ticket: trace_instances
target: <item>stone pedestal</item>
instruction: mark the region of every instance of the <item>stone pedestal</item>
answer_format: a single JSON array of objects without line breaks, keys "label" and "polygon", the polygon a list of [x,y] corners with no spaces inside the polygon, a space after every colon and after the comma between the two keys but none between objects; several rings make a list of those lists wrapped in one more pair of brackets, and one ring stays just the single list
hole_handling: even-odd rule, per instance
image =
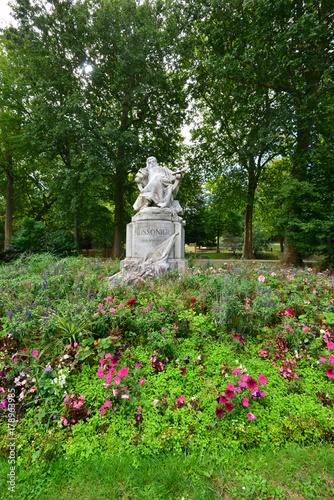
[{"label": "stone pedestal", "polygon": [[132,222],[127,225],[126,244],[126,258],[120,263],[121,270],[134,263],[145,256],[176,233],[175,242],[170,251],[167,259],[167,263],[171,269],[178,268],[184,271],[188,266],[184,256],[185,237],[182,219],[169,208],[148,207],[141,210],[132,218]]}]

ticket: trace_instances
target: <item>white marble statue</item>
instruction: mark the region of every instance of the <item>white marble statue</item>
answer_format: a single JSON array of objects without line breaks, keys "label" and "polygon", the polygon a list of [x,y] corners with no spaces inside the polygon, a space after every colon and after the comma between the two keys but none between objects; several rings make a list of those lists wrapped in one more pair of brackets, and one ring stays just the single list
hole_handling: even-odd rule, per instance
[{"label": "white marble statue", "polygon": [[150,206],[164,208],[170,208],[174,211],[181,212],[182,210],[179,204],[173,200],[178,192],[183,173],[188,171],[187,167],[177,171],[173,171],[166,167],[159,166],[155,157],[149,157],[147,160],[146,167],[139,170],[136,176],[135,181],[139,187],[140,193],[134,205],[133,206],[134,210],[139,211]]}]

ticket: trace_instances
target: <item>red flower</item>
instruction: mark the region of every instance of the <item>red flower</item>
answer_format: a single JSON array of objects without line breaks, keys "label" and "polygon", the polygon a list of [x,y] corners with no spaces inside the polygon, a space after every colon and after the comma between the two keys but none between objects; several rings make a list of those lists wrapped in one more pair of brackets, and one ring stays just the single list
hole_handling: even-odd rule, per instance
[{"label": "red flower", "polygon": [[334,369],[332,368],[328,368],[326,371],[327,376],[330,378],[334,378]]},{"label": "red flower", "polygon": [[287,316],[294,317],[295,315],[295,313],[293,309],[292,308],[288,308],[285,312],[286,317]]},{"label": "red flower", "polygon": [[233,409],[234,408],[232,403],[231,402],[227,402],[226,404],[225,402],[225,407],[226,411],[231,412]]},{"label": "red flower", "polygon": [[234,339],[238,339],[239,338],[239,334],[232,334],[232,336]]},{"label": "red flower", "polygon": [[186,372],[186,367],[181,367],[179,368],[181,372],[181,374],[185,374]]},{"label": "red flower", "polygon": [[135,304],[136,300],[136,299],[137,298],[133,297],[131,298],[127,301],[126,305],[131,307],[131,306]]},{"label": "red flower", "polygon": [[247,381],[246,382],[247,388],[251,389],[257,387],[257,383],[256,380],[251,377],[248,377]]},{"label": "red flower", "polygon": [[234,395],[234,391],[228,388],[225,390],[225,394],[227,398],[232,398]]},{"label": "red flower", "polygon": [[227,397],[223,395],[220,395],[217,399],[218,404],[223,404],[228,402]]},{"label": "red flower", "polygon": [[217,407],[216,410],[216,416],[219,418],[223,417],[224,413],[222,408]]},{"label": "red flower", "polygon": [[197,300],[197,299],[198,298],[194,297],[190,299],[192,300],[191,301],[194,306],[195,304]]}]

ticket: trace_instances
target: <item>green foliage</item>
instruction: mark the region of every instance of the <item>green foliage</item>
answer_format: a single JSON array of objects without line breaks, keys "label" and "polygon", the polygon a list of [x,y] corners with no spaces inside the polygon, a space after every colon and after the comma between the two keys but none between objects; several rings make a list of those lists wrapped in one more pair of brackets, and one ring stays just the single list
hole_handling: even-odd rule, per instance
[{"label": "green foliage", "polygon": [[31,218],[25,218],[22,222],[20,228],[15,235],[13,239],[13,244],[23,251],[34,251],[41,250],[45,245],[45,237],[47,228],[43,222],[37,221]]}]

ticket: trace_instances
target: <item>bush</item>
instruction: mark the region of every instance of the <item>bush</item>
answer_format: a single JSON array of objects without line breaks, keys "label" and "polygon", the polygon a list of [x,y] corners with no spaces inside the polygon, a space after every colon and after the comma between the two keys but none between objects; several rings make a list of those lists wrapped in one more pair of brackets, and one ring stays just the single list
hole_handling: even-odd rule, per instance
[{"label": "bush", "polygon": [[44,223],[40,221],[36,221],[31,218],[26,218],[22,221],[20,229],[16,233],[13,238],[12,242],[14,246],[23,251],[35,251],[42,250],[45,243],[45,237],[47,230],[47,228]]}]

